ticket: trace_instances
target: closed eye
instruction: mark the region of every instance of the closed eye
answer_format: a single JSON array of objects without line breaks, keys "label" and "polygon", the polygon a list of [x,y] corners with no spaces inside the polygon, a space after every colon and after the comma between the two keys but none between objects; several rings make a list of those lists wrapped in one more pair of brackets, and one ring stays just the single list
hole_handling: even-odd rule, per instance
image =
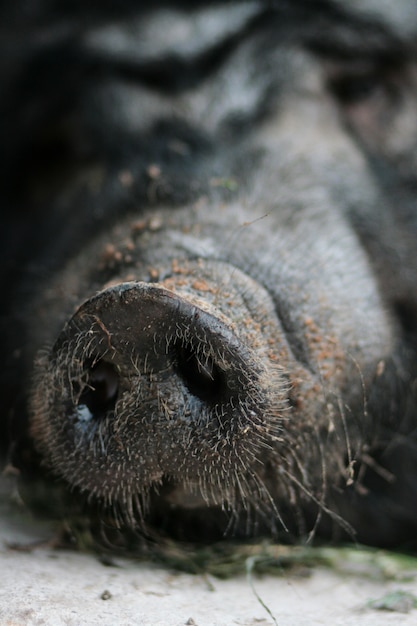
[{"label": "closed eye", "polygon": [[393,127],[395,118],[401,113],[404,102],[407,96],[407,64],[397,59],[380,59],[376,61],[355,61],[329,63],[326,68],[328,90],[345,120],[356,135],[370,145],[379,145],[386,135],[388,129]]}]

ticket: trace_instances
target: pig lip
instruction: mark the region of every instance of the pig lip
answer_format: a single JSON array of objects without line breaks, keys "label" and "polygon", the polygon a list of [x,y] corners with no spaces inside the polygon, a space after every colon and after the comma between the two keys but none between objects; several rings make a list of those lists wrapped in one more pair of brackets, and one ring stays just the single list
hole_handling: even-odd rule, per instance
[{"label": "pig lip", "polygon": [[189,484],[183,482],[173,481],[171,477],[167,476],[163,476],[160,482],[157,498],[159,502],[155,505],[158,506],[160,502],[164,502],[167,507],[178,509],[188,509],[186,510],[198,509],[209,506],[218,506],[222,504],[211,497],[207,493],[204,498],[201,492],[197,485],[193,487]]}]

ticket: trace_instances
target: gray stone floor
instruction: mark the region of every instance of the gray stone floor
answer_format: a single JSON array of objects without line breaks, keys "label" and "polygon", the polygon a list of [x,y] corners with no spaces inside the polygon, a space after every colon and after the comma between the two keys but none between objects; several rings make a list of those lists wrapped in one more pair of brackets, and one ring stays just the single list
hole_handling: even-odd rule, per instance
[{"label": "gray stone floor", "polygon": [[343,576],[326,569],[316,568],[310,577],[254,577],[252,586],[245,576],[223,581],[210,577],[202,577],[175,573],[153,566],[116,558],[114,566],[105,566],[93,556],[41,547],[28,551],[17,551],[9,548],[10,541],[25,545],[39,539],[46,539],[51,535],[52,529],[18,513],[9,503],[7,489],[3,489],[0,499],[0,626],[137,626],[179,626],[186,625],[209,626],[254,625],[302,626],[331,625],[356,626],[417,625],[417,608],[406,612],[377,610],[368,606],[369,601],[399,589],[417,595],[417,576],[407,582],[392,581],[384,582],[358,576]]}]

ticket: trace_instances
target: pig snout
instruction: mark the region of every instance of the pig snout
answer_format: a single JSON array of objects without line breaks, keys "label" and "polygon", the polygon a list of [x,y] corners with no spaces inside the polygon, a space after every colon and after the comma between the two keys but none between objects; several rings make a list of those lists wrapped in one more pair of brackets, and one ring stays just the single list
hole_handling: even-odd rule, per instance
[{"label": "pig snout", "polygon": [[[121,502],[128,511],[134,502],[144,502],[151,491],[170,481],[198,494],[206,501],[217,503],[234,500],[236,490],[241,490],[242,472],[252,466],[251,475],[256,476],[256,459],[261,457],[259,451],[279,437],[287,400],[285,378],[271,351],[271,316],[268,310],[268,328],[263,328],[261,320],[271,303],[261,287],[234,268],[233,273],[235,287],[220,290],[201,270],[197,281],[192,273],[159,283],[125,282],[105,289],[85,302],[65,326],[51,351],[40,356],[32,400],[32,434],[47,464],[72,485],[108,503]],[[251,294],[259,310],[247,304]]]}]

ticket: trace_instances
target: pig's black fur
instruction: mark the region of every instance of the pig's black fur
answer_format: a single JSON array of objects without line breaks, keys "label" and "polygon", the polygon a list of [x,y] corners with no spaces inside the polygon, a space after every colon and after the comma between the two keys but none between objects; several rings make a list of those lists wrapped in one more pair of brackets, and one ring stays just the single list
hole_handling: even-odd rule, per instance
[{"label": "pig's black fur", "polygon": [[[417,271],[417,114],[412,116],[403,135],[408,145],[398,147],[390,133],[391,112],[396,114],[409,97],[417,103],[416,55],[417,11],[412,2],[396,2],[391,16],[365,5],[361,11],[349,11],[349,2],[267,2],[241,6],[247,16],[229,30],[218,20],[219,37],[209,36],[205,46],[193,41],[190,53],[170,48],[154,54],[138,53],[131,40],[120,54],[111,48],[108,36],[87,45],[88,36],[112,23],[123,22],[125,31],[130,20],[146,20],[157,4],[141,9],[139,2],[17,2],[0,7],[0,80],[1,237],[0,252],[3,364],[1,383],[1,430],[3,452],[24,468],[28,444],[26,403],[31,369],[27,354],[27,328],[31,321],[33,295],[73,257],[80,253],[94,236],[142,206],[180,206],[209,193],[227,203],[229,190],[211,190],[210,181],[222,173],[251,177],[259,162],[258,154],[249,152],[228,167],[228,154],[217,155],[217,136],[184,117],[181,121],[169,115],[154,126],[143,126],[129,107],[129,87],[140,84],[156,94],[174,98],[200,86],[213,75],[244,39],[265,30],[264,46],[299,47],[328,68],[327,93],[340,109],[340,122],[354,138],[382,196],[390,199],[371,213],[350,206],[348,220],[370,258],[385,308],[394,316],[400,338],[397,351],[385,364],[385,371],[367,395],[365,415],[369,457],[373,459],[364,479],[356,475],[360,489],[351,486],[333,497],[340,518],[347,519],[361,541],[389,546],[413,540],[417,529]],[[267,75],[262,101],[225,123],[226,145],[235,143],[237,135],[251,132],[276,103],[274,73],[285,73],[286,67],[272,68],[254,55],[254,72]],[[161,9],[169,7],[197,15],[199,11],[223,7],[226,24],[233,3],[202,2],[159,2]],[[165,174],[163,183],[154,190],[149,166],[157,162]],[[191,146],[191,152],[179,156],[166,147],[173,141]],[[306,531],[314,525],[315,513],[306,512]],[[94,174],[99,167],[106,175],[94,188]],[[326,535],[332,532],[325,518],[318,529]],[[124,171],[133,177],[126,186],[120,183]]]}]

